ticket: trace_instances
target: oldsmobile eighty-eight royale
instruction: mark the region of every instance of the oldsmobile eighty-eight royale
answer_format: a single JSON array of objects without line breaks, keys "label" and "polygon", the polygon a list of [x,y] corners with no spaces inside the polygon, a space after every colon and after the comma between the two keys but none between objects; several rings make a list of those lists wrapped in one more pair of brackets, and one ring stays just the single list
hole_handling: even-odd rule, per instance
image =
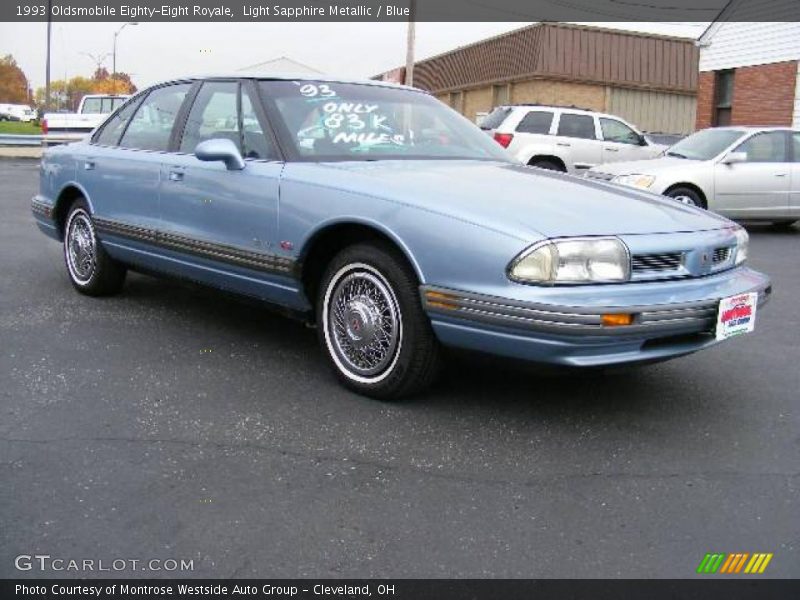
[{"label": "oldsmobile eighty-eight royale", "polygon": [[691,353],[753,328],[757,309],[772,291],[768,277],[747,267],[748,235],[743,228],[720,216],[645,192],[521,165],[475,126],[425,92],[388,83],[234,76],[172,80],[141,91],[115,112],[85,141],[46,150],[42,161],[40,191],[32,200],[33,213],[41,231],[62,242],[68,276],[78,292],[94,296],[120,292],[128,269],[181,277],[270,302],[317,325],[321,345],[339,379],[351,389],[378,398],[397,398],[422,389],[434,379],[444,345],[528,360],[576,366],[592,366],[655,361]]}]

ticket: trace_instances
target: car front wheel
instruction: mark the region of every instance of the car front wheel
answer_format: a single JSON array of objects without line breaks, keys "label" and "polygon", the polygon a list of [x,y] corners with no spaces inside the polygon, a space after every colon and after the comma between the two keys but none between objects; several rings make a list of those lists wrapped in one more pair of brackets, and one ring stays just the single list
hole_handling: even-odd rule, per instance
[{"label": "car front wheel", "polygon": [[402,255],[385,243],[361,243],[344,249],[332,261],[323,277],[317,304],[317,320],[320,342],[339,380],[350,389],[373,398],[389,400],[412,394],[430,385],[438,371],[440,350],[419,298],[417,278]]},{"label": "car front wheel", "polygon": [[666,195],[682,203],[693,206],[705,209],[706,208],[706,204],[701,196],[693,189],[686,187],[677,187],[666,192]]},{"label": "car front wheel", "polygon": [[78,198],[70,208],[65,225],[63,244],[65,261],[68,274],[73,285],[79,292],[92,296],[110,295],[119,292],[123,286],[126,273],[126,268],[109,257],[97,239],[94,225],[87,202],[82,198]]}]

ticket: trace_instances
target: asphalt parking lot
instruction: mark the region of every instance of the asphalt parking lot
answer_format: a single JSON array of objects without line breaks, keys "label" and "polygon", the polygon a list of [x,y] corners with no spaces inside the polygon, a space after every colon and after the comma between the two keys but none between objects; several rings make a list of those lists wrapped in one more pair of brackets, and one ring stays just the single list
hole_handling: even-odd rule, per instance
[{"label": "asphalt parking lot", "polygon": [[[37,232],[28,203],[38,185],[37,161],[0,161],[0,577],[90,575],[15,570],[15,556],[42,553],[66,559],[192,559],[195,569],[178,575],[216,577],[691,577],[706,552],[774,552],[766,577],[800,577],[800,317],[800,227],[783,233],[752,226],[751,264],[773,276],[773,301],[758,316],[755,333],[695,355],[644,368],[592,373],[506,367],[494,361],[456,356],[437,386],[424,396],[399,404],[379,403],[342,390],[328,371],[311,329],[250,304],[192,285],[132,274],[122,296],[105,299],[82,298],[68,284],[59,245]],[[118,574],[158,577],[177,573],[124,571]]]}]

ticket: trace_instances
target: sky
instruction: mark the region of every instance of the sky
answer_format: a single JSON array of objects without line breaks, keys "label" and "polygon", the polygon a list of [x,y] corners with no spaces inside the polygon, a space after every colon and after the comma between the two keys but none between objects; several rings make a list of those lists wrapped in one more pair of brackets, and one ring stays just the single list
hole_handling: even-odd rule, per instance
[{"label": "sky", "polygon": [[[406,22],[379,23],[171,23],[141,23],[137,26],[128,26],[118,35],[117,70],[129,73],[138,87],[142,88],[159,81],[180,76],[229,72],[282,56],[286,56],[328,74],[354,78],[369,77],[405,63]],[[54,23],[52,29],[51,80],[70,78],[77,75],[90,76],[99,61],[111,72],[113,36],[123,23]],[[519,28],[527,23],[417,23],[416,55],[418,60],[476,41]],[[0,56],[12,54],[35,88],[45,85],[46,23],[2,23],[0,27]],[[636,30],[697,38],[708,23],[593,23],[592,25]]]}]

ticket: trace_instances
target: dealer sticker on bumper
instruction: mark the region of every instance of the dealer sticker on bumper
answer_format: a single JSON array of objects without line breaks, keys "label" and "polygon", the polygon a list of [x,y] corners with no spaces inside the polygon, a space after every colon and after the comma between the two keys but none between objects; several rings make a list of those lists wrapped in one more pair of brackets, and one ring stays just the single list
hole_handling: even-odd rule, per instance
[{"label": "dealer sticker on bumper", "polygon": [[720,301],[716,332],[716,340],[723,340],[744,333],[753,332],[759,295],[755,292],[724,298]]}]

